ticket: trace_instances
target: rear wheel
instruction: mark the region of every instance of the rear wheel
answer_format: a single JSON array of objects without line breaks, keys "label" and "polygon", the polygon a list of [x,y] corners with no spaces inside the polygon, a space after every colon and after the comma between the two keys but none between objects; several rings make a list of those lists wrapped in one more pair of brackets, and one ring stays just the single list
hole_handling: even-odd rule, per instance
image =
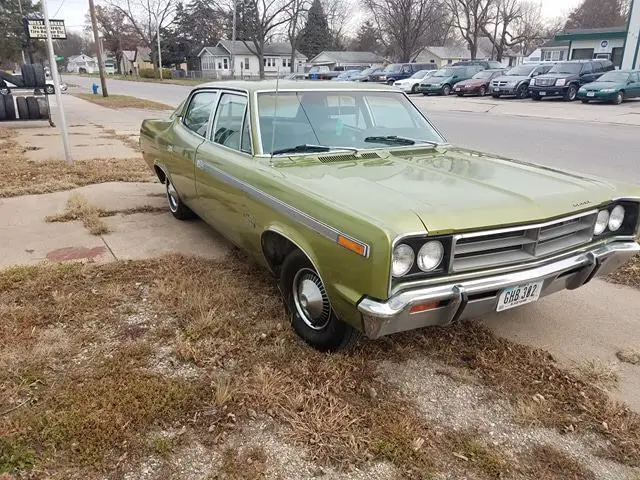
[{"label": "rear wheel", "polygon": [[333,310],[322,280],[310,261],[300,250],[294,250],[287,257],[282,265],[279,286],[288,316],[295,331],[306,343],[321,351],[335,351],[350,347],[356,344],[362,334],[350,325],[338,319]]},{"label": "rear wheel", "polygon": [[573,101],[576,99],[577,95],[577,89],[575,85],[570,85],[564,97],[565,101]]},{"label": "rear wheel", "polygon": [[623,103],[624,99],[624,92],[618,92],[618,93],[614,101],[614,103],[618,105]]},{"label": "rear wheel", "polygon": [[180,220],[187,220],[193,218],[195,215],[192,210],[183,203],[175,187],[168,176],[165,181],[167,198],[170,211],[174,217]]},{"label": "rear wheel", "polygon": [[451,91],[451,86],[447,84],[442,87],[442,95],[446,96],[450,95]]}]

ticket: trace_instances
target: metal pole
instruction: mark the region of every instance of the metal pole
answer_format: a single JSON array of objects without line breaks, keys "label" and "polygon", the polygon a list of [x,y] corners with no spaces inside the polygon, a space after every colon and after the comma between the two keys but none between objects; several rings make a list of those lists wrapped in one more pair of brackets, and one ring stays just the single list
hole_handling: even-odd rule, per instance
[{"label": "metal pole", "polygon": [[97,25],[97,21],[95,11],[94,0],[89,0],[90,16],[91,16],[92,28],[94,36],[94,41],[96,45],[98,61],[98,65],[100,77],[102,92],[103,97],[108,97],[108,95],[103,57],[102,44],[100,39]]},{"label": "metal pole", "polygon": [[157,36],[158,54],[159,72],[159,76],[160,80],[163,80],[162,63],[161,50],[160,31],[159,27],[159,23],[160,22],[156,21],[157,31]]},{"label": "metal pole", "polygon": [[232,78],[235,78],[235,55],[234,51],[236,36],[236,16],[237,0],[233,0],[233,11],[232,32],[231,55],[231,70]]},{"label": "metal pole", "polygon": [[54,91],[55,93],[59,116],[59,122],[62,138],[66,161],[71,163],[73,162],[70,149],[66,120],[60,87],[61,83],[56,64],[49,19],[47,4],[46,0],[42,0],[42,6],[47,38],[47,43],[49,58],[50,68],[54,83]]},{"label": "metal pole", "polygon": [[[19,12],[22,19],[23,17],[23,12],[21,0],[18,0]],[[26,62],[24,51],[24,48],[21,48],[22,62],[24,65]],[[28,35],[27,38],[28,40]]]}]

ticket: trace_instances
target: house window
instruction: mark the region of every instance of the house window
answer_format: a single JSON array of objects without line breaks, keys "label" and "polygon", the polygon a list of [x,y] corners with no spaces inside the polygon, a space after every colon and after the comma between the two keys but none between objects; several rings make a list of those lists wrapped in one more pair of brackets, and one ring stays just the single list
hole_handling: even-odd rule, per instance
[{"label": "house window", "polygon": [[277,59],[272,57],[266,57],[263,59],[263,63],[265,67],[269,67],[274,68],[277,66]]},{"label": "house window", "polygon": [[201,61],[201,66],[202,70],[214,70],[215,68],[215,63],[214,58],[210,55],[203,55]]},{"label": "house window", "polygon": [[244,68],[245,70],[249,70],[250,69],[250,65],[249,64],[250,60],[249,57],[245,57],[244,60]]},{"label": "house window", "polygon": [[223,58],[223,69],[228,69],[228,60],[227,58]]},{"label": "house window", "polygon": [[219,59],[217,63],[217,67],[219,70],[222,69],[222,63]]}]

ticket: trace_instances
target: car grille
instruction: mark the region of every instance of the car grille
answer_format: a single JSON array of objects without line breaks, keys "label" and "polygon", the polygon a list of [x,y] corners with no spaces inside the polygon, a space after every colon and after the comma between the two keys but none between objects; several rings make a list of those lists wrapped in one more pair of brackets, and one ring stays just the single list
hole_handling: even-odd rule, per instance
[{"label": "car grille", "polygon": [[507,85],[507,81],[492,81],[492,86],[495,87],[503,87]]},{"label": "car grille", "polygon": [[420,83],[420,87],[431,87],[431,84],[429,83]]},{"label": "car grille", "polygon": [[536,86],[554,86],[556,82],[556,78],[537,78],[535,82]]},{"label": "car grille", "polygon": [[543,224],[519,228],[459,235],[454,238],[453,254],[451,258],[451,272],[461,272],[502,266],[534,260],[555,254],[571,248],[589,243],[593,237],[593,229],[598,212],[590,212],[581,215]]}]

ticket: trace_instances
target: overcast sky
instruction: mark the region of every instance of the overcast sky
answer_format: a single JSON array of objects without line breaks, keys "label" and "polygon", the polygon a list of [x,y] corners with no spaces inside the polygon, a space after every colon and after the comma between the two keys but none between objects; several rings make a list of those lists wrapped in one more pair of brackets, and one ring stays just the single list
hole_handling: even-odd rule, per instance
[{"label": "overcast sky", "polygon": [[[85,23],[85,15],[88,9],[88,0],[46,0],[51,18],[64,19],[69,29],[77,30],[81,30]],[[543,15],[547,18],[553,18],[567,13],[578,4],[581,0],[540,0],[543,7]],[[104,3],[98,0],[97,4]]]}]

